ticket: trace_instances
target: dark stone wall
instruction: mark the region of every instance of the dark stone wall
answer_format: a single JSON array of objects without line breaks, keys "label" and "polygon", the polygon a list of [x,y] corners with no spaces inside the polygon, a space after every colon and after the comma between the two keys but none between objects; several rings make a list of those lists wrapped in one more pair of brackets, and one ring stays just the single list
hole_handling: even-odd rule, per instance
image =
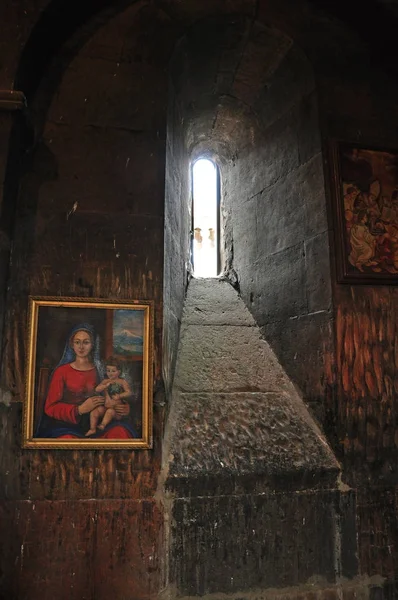
[{"label": "dark stone wall", "polygon": [[164,246],[164,314],[163,337],[163,370],[166,392],[170,393],[177,354],[179,331],[189,269],[190,253],[190,236],[191,222],[190,163],[189,158],[180,127],[182,116],[178,98],[175,93],[173,82],[169,81],[169,106],[166,155],[165,209]]},{"label": "dark stone wall", "polygon": [[[345,532],[350,522],[352,531],[355,521],[355,504],[349,501],[350,493],[341,493],[336,486],[339,465],[300,397],[270,348],[236,290],[224,279],[192,279],[188,287],[181,327],[180,342],[169,417],[165,434],[164,455],[168,511],[171,517],[170,546],[170,584],[176,586],[177,593],[191,596],[215,593],[234,594],[241,591],[305,584],[309,580],[336,581],[342,574],[355,573],[356,536],[347,539]],[[350,558],[341,565],[342,554]],[[316,533],[322,527],[322,538]]]},{"label": "dark stone wall", "polygon": [[[8,406],[1,405],[0,435],[1,439],[0,538],[11,542],[2,548],[0,563],[0,597],[17,598],[119,598],[128,596],[140,600],[158,591],[160,584],[159,548],[163,524],[162,507],[154,500],[160,463],[160,442],[163,424],[161,363],[163,276],[164,191],[166,139],[167,76],[164,69],[170,30],[162,15],[133,6],[119,16],[108,20],[82,46],[61,48],[30,101],[30,116],[34,138],[25,156],[14,221],[12,260],[9,272],[5,325],[2,388],[13,397],[5,396]],[[25,358],[27,339],[27,307],[29,295],[40,295],[154,300],[155,311],[154,386],[154,451],[29,451],[21,449],[21,401],[24,397]],[[154,47],[143,34],[149,26],[160,44]]]},{"label": "dark stone wall", "polygon": [[[323,175],[329,137],[353,140],[370,140],[374,144],[394,143],[396,120],[395,85],[379,65],[372,65],[367,51],[357,36],[345,28],[324,18],[319,21],[307,38],[301,29],[297,34],[310,60],[306,60],[296,46],[291,48],[284,60],[266,80],[239,71],[233,80],[234,99],[220,96],[207,140],[211,149],[222,157],[219,163],[222,181],[226,265],[231,279],[237,276],[242,296],[287,370],[322,423],[343,465],[343,479],[352,486],[351,505],[357,516],[350,520],[347,536],[359,536],[359,566],[353,559],[353,548],[342,552],[342,565],[350,577],[358,573],[372,577],[360,593],[374,597],[394,597],[397,538],[396,533],[395,475],[396,447],[394,437],[395,395],[393,391],[395,354],[387,348],[396,334],[395,293],[392,289],[338,286],[334,282],[334,255],[330,263],[329,246],[333,239],[331,180]],[[180,561],[177,549],[173,577],[186,593],[203,593],[215,590],[211,562],[207,564],[205,556],[194,552],[188,561]],[[184,517],[177,515],[174,536],[186,549],[194,546],[206,520],[193,500],[191,514],[185,497],[178,502],[187,509]],[[344,390],[342,372],[348,367],[351,379],[356,366],[344,363],[344,345],[355,345],[357,356],[376,352],[382,366],[380,374],[375,373],[375,366],[362,363],[359,387],[354,381]],[[193,93],[184,113],[188,140],[200,140],[210,118],[205,103],[201,111]],[[373,394],[366,384],[368,368],[382,387],[382,394]],[[180,538],[180,522],[187,524],[184,539]],[[376,335],[367,343],[369,327],[374,327]],[[245,63],[246,53],[243,49],[240,64]],[[227,91],[228,76],[224,74],[223,83]],[[204,566],[187,573],[194,564]],[[378,577],[387,577],[383,588]],[[222,508],[217,504],[217,514],[222,514]]]},{"label": "dark stone wall", "polygon": [[[392,3],[372,0],[364,6],[353,3],[333,15],[339,3],[229,0],[168,2],[160,4],[135,3],[117,19],[112,19],[129,1],[88,0],[77,9],[64,0],[6,0],[0,4],[0,89],[11,89],[14,84],[28,95],[28,115],[0,112],[1,243],[0,284],[7,298],[1,388],[0,595],[8,599],[67,598],[156,598],[167,566],[158,478],[163,427],[162,367],[168,389],[171,383],[186,275],[186,216],[179,214],[188,184],[188,158],[206,148],[219,163],[223,183],[225,262],[232,279],[238,278],[243,297],[281,361],[319,417],[342,466],[342,490],[348,506],[336,507],[335,492],[325,493],[322,507],[333,506],[337,520],[347,513],[346,539],[358,539],[359,566],[352,562],[352,543],[343,555],[343,576],[362,575],[359,584],[317,587],[318,598],[394,598],[397,594],[396,364],[392,343],[396,333],[396,287],[336,285],[332,271],[330,290],[327,234],[334,221],[326,219],[326,207],[332,210],[331,178],[323,184],[320,131],[325,151],[330,136],[377,145],[397,146],[397,77],[393,46],[397,22]],[[21,451],[21,403],[24,393],[27,294],[148,298],[155,301],[155,443],[153,452],[55,452]],[[314,598],[313,588],[305,583],[306,564],[300,572],[300,549],[290,542],[297,521],[270,532],[269,515],[278,510],[276,499],[238,493],[232,481],[229,495],[208,504],[199,498],[178,500],[171,532],[181,552],[171,568],[185,593],[228,589],[228,576],[236,570],[238,581],[260,581],[262,564],[274,568],[263,539],[278,551],[280,543],[293,562],[277,565],[275,579],[263,579],[263,584],[285,585],[288,580],[303,586],[270,594],[277,598]],[[310,538],[299,543],[321,553],[323,526],[332,531],[327,515],[315,513]],[[186,34],[191,41],[180,46],[181,61],[168,93],[168,62],[177,39]],[[365,361],[358,373],[344,351],[346,345],[355,344],[357,357],[374,351],[381,369]],[[224,519],[218,545],[211,548],[212,524],[208,507],[215,506]],[[258,518],[261,535],[235,540],[234,520],[242,530]],[[298,516],[312,516],[310,488],[297,502]],[[236,542],[236,551],[225,559],[225,571],[212,572],[211,556],[221,557]],[[188,523],[196,519],[205,536],[191,537]],[[329,565],[317,556],[322,574],[330,580]],[[241,552],[239,544],[253,549],[251,564]],[[216,493],[217,483],[210,473],[205,482]],[[377,391],[370,390],[368,370],[376,383]],[[166,260],[162,249],[165,223]],[[14,128],[23,121],[24,135]],[[331,318],[332,297],[336,322]],[[288,492],[281,492],[281,507]]]},{"label": "dark stone wall", "polygon": [[[338,502],[351,504],[349,497],[342,501],[335,492],[292,493],[279,493],[241,496],[237,495],[203,498],[177,499],[174,506],[172,533],[176,544],[172,558],[172,576],[179,590],[187,596],[196,596],[217,593],[231,594],[247,589],[287,588],[304,584],[316,573],[320,581],[333,583],[336,576],[335,547],[337,540],[336,517],[343,509],[344,531],[354,526],[353,502],[349,511]],[[343,545],[352,559],[355,551],[354,538],[343,540]],[[356,572],[354,559],[354,569],[350,571],[349,564],[345,564],[343,577],[352,577]],[[321,539],[318,535],[319,530],[323,531]]]},{"label": "dark stone wall", "polygon": [[[396,286],[372,286],[339,284],[334,277],[333,292],[335,305],[337,353],[335,359],[333,386],[334,393],[329,396],[327,427],[330,439],[343,466],[343,479],[357,490],[359,558],[361,571],[370,575],[378,574],[385,578],[384,590],[374,597],[393,598],[397,595],[398,531],[396,500],[398,487],[396,423],[397,405],[396,382],[397,353],[395,344],[398,319]],[[343,69],[344,58],[339,62],[340,74],[337,81],[336,72],[325,71],[320,90],[320,101],[324,109],[324,132],[327,139],[342,139],[361,144],[390,148],[396,147],[398,114],[396,103],[397,83],[387,64],[376,64],[368,52],[362,49],[362,54],[356,61],[357,66],[351,78]],[[332,189],[333,179],[329,162],[328,190]]]},{"label": "dark stone wall", "polygon": [[298,385],[304,396],[318,415],[322,417],[322,405],[325,392],[323,382],[324,352],[332,349],[332,320],[328,228],[316,90],[311,67],[299,48],[293,46],[288,51],[274,73],[266,82],[253,106],[257,119],[256,131],[252,139],[247,139],[231,169],[225,171],[224,202],[230,213],[233,243],[233,268],[237,275],[242,296],[288,373]]}]

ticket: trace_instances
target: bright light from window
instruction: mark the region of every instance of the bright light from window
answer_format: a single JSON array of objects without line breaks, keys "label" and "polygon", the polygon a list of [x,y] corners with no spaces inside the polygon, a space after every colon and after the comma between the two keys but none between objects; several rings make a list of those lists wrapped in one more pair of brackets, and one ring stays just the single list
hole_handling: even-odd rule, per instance
[{"label": "bright light from window", "polygon": [[194,229],[193,250],[193,261],[194,275],[200,277],[216,277],[218,274],[217,270],[218,254],[217,223],[218,218],[217,185],[217,168],[212,161],[205,159],[198,159],[193,166],[193,225]]}]

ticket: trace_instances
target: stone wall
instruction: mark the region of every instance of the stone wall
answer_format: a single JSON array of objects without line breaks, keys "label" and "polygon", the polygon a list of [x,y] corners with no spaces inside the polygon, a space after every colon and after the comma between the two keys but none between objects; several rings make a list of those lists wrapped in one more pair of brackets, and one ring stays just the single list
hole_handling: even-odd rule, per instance
[{"label": "stone wall", "polygon": [[189,269],[190,253],[190,232],[191,226],[190,203],[191,198],[190,187],[190,166],[189,159],[180,130],[181,112],[178,99],[175,94],[173,83],[169,82],[169,108],[166,155],[165,212],[164,245],[164,315],[163,338],[163,369],[164,379],[167,395],[171,388],[177,354],[179,331]]},{"label": "stone wall", "polygon": [[233,247],[233,267],[237,275],[242,296],[279,358],[314,410],[321,416],[324,393],[323,374],[325,369],[324,354],[332,351],[332,305],[328,229],[317,99],[311,67],[299,49],[293,46],[288,51],[255,100],[254,106],[258,119],[255,141],[247,140],[233,166],[227,173],[224,190],[225,204],[231,212]]},{"label": "stone wall", "polygon": [[[396,286],[348,286],[335,283],[331,183],[327,167],[327,142],[332,136],[377,145],[396,146],[396,64],[393,51],[397,19],[393,3],[371,0],[365,5],[316,2],[223,0],[150,3],[129,1],[87,0],[77,9],[65,0],[5,0],[0,7],[0,178],[0,282],[5,306],[0,411],[1,456],[0,519],[0,592],[5,598],[47,599],[156,598],[160,593],[168,567],[166,535],[174,535],[187,562],[171,564],[183,593],[217,592],[217,582],[226,593],[231,572],[247,573],[250,581],[279,586],[279,591],[242,591],[242,597],[334,598],[396,597],[397,521],[395,351],[392,346],[396,330]],[[313,512],[309,479],[299,500],[286,488],[277,496],[247,495],[232,478],[217,501],[218,477],[213,468],[195,483],[207,486],[208,503],[197,497],[176,503],[175,519],[165,533],[163,503],[168,502],[159,479],[164,417],[163,383],[169,393],[177,351],[179,322],[187,277],[189,159],[206,150],[218,164],[221,172],[225,267],[285,368],[318,418],[342,467],[342,482],[324,493],[324,500]],[[54,452],[21,450],[21,410],[24,397],[27,298],[29,294],[152,299],[155,303],[155,411],[154,450],[150,452]],[[351,580],[331,589],[328,582],[304,582],[308,567],[298,568],[302,547],[321,553],[323,536],[345,514],[344,536],[358,541],[358,565],[343,552],[340,573]],[[280,532],[270,530],[273,515],[289,501],[296,500],[298,517],[314,516],[311,543],[301,537],[294,548],[285,522]],[[249,565],[237,544],[222,567],[212,570],[214,556],[221,561],[240,531],[258,519],[262,537],[240,537],[241,545],[252,544],[254,561]],[[357,357],[375,353],[380,370],[365,360],[356,380],[342,377],[352,366],[343,346],[354,344]],[[222,517],[222,535],[214,548],[201,543],[212,538],[211,508],[215,506]],[[7,100],[14,88],[27,96],[28,109]],[[314,558],[328,580],[330,553]],[[292,562],[275,564],[267,549],[273,547]],[[262,564],[269,572],[274,563],[279,578],[262,579]],[[203,524],[203,537],[191,536],[193,519]],[[254,472],[245,483],[255,489],[259,479]],[[327,520],[327,507],[334,511],[334,521]],[[329,267],[328,234],[333,255]],[[342,506],[336,499],[340,491],[345,499]]]},{"label": "stone wall", "polygon": [[[13,399],[9,406],[1,405],[0,418],[1,445],[0,538],[11,542],[3,549],[0,561],[1,598],[89,598],[125,597],[126,589],[136,599],[145,598],[160,587],[159,546],[163,524],[162,509],[154,499],[160,462],[160,443],[163,419],[163,402],[161,364],[163,280],[164,193],[168,83],[166,74],[168,26],[159,15],[134,5],[120,15],[108,20],[88,36],[82,36],[72,50],[73,39],[55,55],[29,104],[32,133],[19,176],[11,264],[9,271],[5,324],[2,386]],[[141,452],[119,451],[41,451],[21,449],[21,410],[24,397],[25,359],[27,340],[27,308],[29,295],[153,300],[155,308],[154,380],[154,450]],[[160,46],[148,46],[148,26],[157,37]],[[16,205],[9,195],[7,210]]]}]

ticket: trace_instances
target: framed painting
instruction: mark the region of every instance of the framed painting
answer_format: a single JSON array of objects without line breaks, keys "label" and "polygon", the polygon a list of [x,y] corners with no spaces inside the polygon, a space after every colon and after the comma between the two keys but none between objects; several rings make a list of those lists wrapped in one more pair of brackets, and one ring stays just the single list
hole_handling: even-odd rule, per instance
[{"label": "framed painting", "polygon": [[338,282],[373,284],[398,284],[398,151],[394,150],[375,148],[342,142],[333,142],[331,147],[333,178],[336,238],[337,274]]},{"label": "framed painting", "polygon": [[101,299],[40,297],[30,297],[26,389],[24,409],[24,448],[95,449],[114,448],[147,449],[152,447],[153,309],[151,302],[107,301]]}]

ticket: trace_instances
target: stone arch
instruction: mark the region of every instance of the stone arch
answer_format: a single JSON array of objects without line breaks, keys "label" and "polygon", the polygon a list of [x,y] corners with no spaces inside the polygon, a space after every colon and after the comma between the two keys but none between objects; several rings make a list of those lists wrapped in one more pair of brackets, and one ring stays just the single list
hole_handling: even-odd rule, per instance
[{"label": "stone arch", "polygon": [[89,0],[77,10],[72,10],[70,3],[64,0],[51,0],[41,14],[33,29],[21,54],[15,77],[15,88],[23,91],[29,101],[35,93],[50,63],[60,52],[63,45],[68,44],[70,54],[77,51],[87,38],[91,34],[103,23],[127,6],[132,4],[134,0],[123,0],[113,3],[108,0],[101,0],[97,2]]}]

